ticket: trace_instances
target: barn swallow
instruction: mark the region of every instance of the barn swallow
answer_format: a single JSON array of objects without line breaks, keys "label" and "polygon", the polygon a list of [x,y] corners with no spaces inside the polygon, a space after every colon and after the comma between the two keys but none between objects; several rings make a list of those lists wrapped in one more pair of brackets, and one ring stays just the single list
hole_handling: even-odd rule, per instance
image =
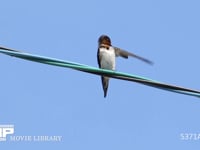
[{"label": "barn swallow", "polygon": [[[127,51],[111,45],[111,40],[107,35],[103,35],[99,37],[98,42],[98,46],[97,59],[99,67],[99,68],[111,70],[115,70],[115,58],[119,56],[120,56],[127,59],[130,56],[134,57],[143,61],[149,64],[154,64],[149,60],[144,58],[136,55]],[[104,89],[104,99],[107,95],[107,93],[109,82],[109,77],[101,76],[103,91]]]}]

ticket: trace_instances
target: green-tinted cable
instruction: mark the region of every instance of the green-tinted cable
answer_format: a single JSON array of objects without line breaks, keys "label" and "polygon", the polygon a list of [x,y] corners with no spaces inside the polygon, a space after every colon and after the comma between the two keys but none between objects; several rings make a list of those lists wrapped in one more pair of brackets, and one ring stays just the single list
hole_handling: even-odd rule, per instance
[{"label": "green-tinted cable", "polygon": [[95,67],[87,66],[89,65],[84,65],[79,63],[75,63],[70,61],[66,61],[58,59],[47,57],[36,55],[31,54],[18,51],[0,47],[0,52],[8,55],[24,59],[31,61],[38,62],[46,64],[69,68],[98,75],[103,75],[108,76],[114,78],[131,81],[158,88],[174,92],[188,95],[200,97],[200,91],[198,91],[181,87],[167,84],[163,83],[157,81],[142,77],[134,75],[116,71],[101,69]]}]

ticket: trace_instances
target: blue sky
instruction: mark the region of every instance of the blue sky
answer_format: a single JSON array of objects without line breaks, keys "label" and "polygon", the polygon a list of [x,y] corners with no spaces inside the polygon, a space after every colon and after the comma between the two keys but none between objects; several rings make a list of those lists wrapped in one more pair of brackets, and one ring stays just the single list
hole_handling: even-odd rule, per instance
[{"label": "blue sky", "polygon": [[[0,124],[15,124],[15,136],[54,135],[62,136],[62,142],[14,142],[8,141],[0,143],[4,149],[62,149],[81,150],[140,149],[199,149],[200,140],[181,140],[181,134],[200,134],[200,123],[199,119],[200,109],[200,99],[193,97],[160,90],[135,83],[111,79],[106,100],[103,96],[100,77],[68,69],[31,62],[0,54],[0,64],[1,72],[0,101],[1,105]],[[162,1],[154,0],[128,1],[108,1],[104,0],[68,1],[61,0],[55,1],[40,0],[29,1],[21,0],[15,1],[7,0],[1,2],[0,17],[1,21],[0,36],[0,45],[40,55],[73,61],[93,66],[97,66],[96,54],[98,37],[102,34],[108,34],[112,40],[112,44],[154,61],[153,67],[133,58],[126,60],[121,58],[117,58],[117,70],[154,79],[160,81],[195,89],[200,89],[199,79],[200,73],[198,69],[200,50],[200,40],[199,1],[174,0]]]}]

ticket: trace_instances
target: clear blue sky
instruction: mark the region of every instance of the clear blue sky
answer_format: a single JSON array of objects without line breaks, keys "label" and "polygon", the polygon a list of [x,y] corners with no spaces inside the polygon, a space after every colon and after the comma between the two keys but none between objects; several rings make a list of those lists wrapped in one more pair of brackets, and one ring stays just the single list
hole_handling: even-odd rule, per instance
[{"label": "clear blue sky", "polygon": [[[156,89],[135,83],[111,79],[107,99],[103,98],[103,91],[101,85],[100,77],[68,69],[31,62],[0,54],[0,66],[1,70],[0,87],[1,92],[0,97],[0,124],[15,124],[15,135],[61,135],[63,138],[61,142],[0,142],[1,149],[48,149],[91,150],[152,149],[156,150],[181,149],[200,149],[200,140],[181,140],[181,133],[189,133],[200,134],[200,123],[199,119],[200,109],[200,99]],[[200,4],[199,0],[171,0],[165,1],[151,0],[131,1],[133,0],[113,1],[101,0],[71,1],[59,0],[55,1],[43,0],[21,0],[15,1],[6,0],[1,1],[0,18],[1,22],[0,29],[0,45],[40,55],[73,61],[97,67],[96,55],[97,49],[97,39],[102,34],[106,34],[111,37],[113,45],[120,47],[152,60],[155,64],[150,66],[135,59],[117,59],[117,70],[133,74],[140,75],[160,81],[195,89],[200,89],[200,72],[198,68],[200,61],[200,31],[199,8]]]}]

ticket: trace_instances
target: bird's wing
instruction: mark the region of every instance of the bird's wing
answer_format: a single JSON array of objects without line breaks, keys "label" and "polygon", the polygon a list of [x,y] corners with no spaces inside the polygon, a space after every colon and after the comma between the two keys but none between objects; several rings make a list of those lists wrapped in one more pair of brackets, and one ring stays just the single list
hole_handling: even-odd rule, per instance
[{"label": "bird's wing", "polygon": [[99,48],[98,47],[97,55],[97,59],[99,67],[100,69],[101,67],[100,58],[101,60],[100,56],[101,57]]},{"label": "bird's wing", "polygon": [[153,62],[147,59],[134,54],[129,52],[125,50],[123,50],[117,47],[112,47],[116,50],[115,51],[116,56],[120,56],[127,59],[130,55],[131,56],[141,60],[149,64],[153,64]]}]

